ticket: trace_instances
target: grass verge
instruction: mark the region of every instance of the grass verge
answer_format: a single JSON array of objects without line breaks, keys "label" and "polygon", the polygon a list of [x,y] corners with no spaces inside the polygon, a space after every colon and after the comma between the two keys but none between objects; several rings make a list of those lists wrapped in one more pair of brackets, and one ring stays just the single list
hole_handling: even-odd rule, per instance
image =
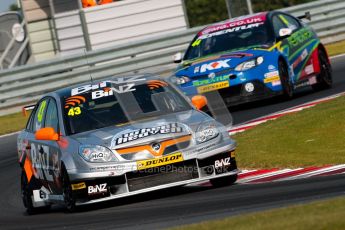
[{"label": "grass verge", "polygon": [[290,229],[303,230],[308,229],[317,230],[326,229],[339,230],[344,229],[345,223],[345,219],[343,218],[345,211],[345,198],[339,198],[323,201],[319,201],[304,205],[296,205],[291,207],[278,209],[228,218],[223,220],[205,222],[197,224],[174,228],[174,230],[188,230],[225,229],[229,229],[246,230],[250,229],[261,230]]},{"label": "grass verge", "polygon": [[343,41],[337,42],[335,43],[327,44],[326,47],[329,56],[336,56],[334,55],[344,54],[345,52],[345,40]]},{"label": "grass verge", "polygon": [[29,116],[25,117],[21,114],[23,113],[16,113],[10,115],[0,116],[0,127],[1,127],[0,131],[0,135],[6,134],[17,131],[21,130],[25,127],[27,120]]},{"label": "grass verge", "polygon": [[234,135],[233,138],[238,141],[237,156],[238,163],[240,168],[291,168],[311,166],[318,166],[332,164],[341,164],[345,163],[345,147],[344,143],[345,129],[345,124],[344,120],[345,114],[345,97],[340,97],[329,102],[317,105],[313,108],[307,109],[300,112],[282,117],[274,121],[269,121],[245,132]]}]

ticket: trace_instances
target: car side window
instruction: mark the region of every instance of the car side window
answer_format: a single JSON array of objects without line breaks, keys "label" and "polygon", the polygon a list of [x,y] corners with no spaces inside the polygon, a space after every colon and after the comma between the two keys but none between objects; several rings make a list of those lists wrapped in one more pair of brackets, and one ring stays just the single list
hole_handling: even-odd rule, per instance
[{"label": "car side window", "polygon": [[26,125],[26,130],[30,132],[34,131],[33,130],[33,122],[35,114],[35,110],[33,110],[29,117],[29,118]]},{"label": "car side window", "polygon": [[54,132],[59,132],[59,128],[58,115],[57,107],[56,103],[54,99],[50,99],[49,104],[47,108],[45,119],[45,127],[51,127],[56,131]]},{"label": "car side window", "polygon": [[276,16],[273,16],[272,20],[274,31],[275,37],[279,38],[277,37],[279,37],[279,33],[280,29],[284,28],[288,28],[289,27],[285,24],[283,22],[278,16],[279,15],[274,15]]},{"label": "car side window", "polygon": [[288,28],[292,30],[293,32],[297,30],[301,27],[300,23],[294,18],[288,15],[286,15],[280,14],[279,17],[282,21],[287,27]]},{"label": "car side window", "polygon": [[40,129],[44,127],[44,118],[46,111],[49,99],[48,98],[43,100],[42,100],[39,104],[35,112],[34,119],[33,128],[33,132],[35,132]]}]

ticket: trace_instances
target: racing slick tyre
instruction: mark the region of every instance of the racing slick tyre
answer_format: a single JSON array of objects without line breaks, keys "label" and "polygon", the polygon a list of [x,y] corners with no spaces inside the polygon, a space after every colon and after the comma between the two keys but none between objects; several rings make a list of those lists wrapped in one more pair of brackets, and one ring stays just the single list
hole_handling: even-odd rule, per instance
[{"label": "racing slick tyre", "polygon": [[320,73],[317,79],[319,83],[312,85],[313,90],[318,91],[324,89],[331,88],[332,86],[333,81],[332,78],[332,71],[330,63],[329,64],[328,59],[326,53],[322,50],[320,48],[319,53],[319,57]]},{"label": "racing slick tyre", "polygon": [[280,77],[283,90],[283,97],[286,99],[291,99],[293,96],[293,87],[289,79],[289,75],[287,67],[284,61],[280,60],[279,61],[279,75]]},{"label": "racing slick tyre", "polygon": [[42,207],[37,207],[37,208],[33,206],[32,195],[33,197],[33,191],[30,187],[28,183],[27,177],[25,171],[22,171],[21,176],[21,193],[24,206],[26,208],[26,212],[30,215],[36,214],[37,213],[46,211],[50,209],[50,205],[49,205]]},{"label": "racing slick tyre", "polygon": [[237,179],[238,175],[236,174],[234,175],[228,176],[212,179],[210,181],[211,185],[215,187],[222,187],[231,185],[235,183]]},{"label": "racing slick tyre", "polygon": [[62,170],[62,176],[61,174],[62,180],[63,195],[65,206],[68,212],[74,212],[76,211],[76,207],[75,202],[76,204],[75,196],[73,195],[71,186],[67,171],[63,165]]}]

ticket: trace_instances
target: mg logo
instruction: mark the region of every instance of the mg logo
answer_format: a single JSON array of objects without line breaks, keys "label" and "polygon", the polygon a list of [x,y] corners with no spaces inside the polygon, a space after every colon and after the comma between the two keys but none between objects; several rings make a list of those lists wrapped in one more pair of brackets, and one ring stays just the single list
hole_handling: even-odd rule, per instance
[{"label": "mg logo", "polygon": [[216,74],[213,72],[209,74],[208,77],[208,78],[212,79],[216,77]]},{"label": "mg logo", "polygon": [[154,143],[151,145],[152,149],[156,152],[160,152],[159,151],[161,148],[161,144],[159,143]]}]

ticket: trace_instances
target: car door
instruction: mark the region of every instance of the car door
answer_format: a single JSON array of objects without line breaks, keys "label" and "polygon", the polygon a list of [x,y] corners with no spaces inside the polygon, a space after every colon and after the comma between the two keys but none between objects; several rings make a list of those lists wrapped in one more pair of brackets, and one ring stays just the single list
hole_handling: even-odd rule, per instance
[{"label": "car door", "polygon": [[56,193],[59,189],[57,185],[60,184],[58,180],[60,169],[59,160],[61,157],[61,153],[57,142],[48,140],[36,140],[35,133],[42,128],[48,127],[52,127],[57,134],[60,130],[59,126],[57,104],[54,98],[48,97],[40,101],[33,117],[33,122],[31,132],[28,132],[28,138],[30,146],[30,152],[32,164],[35,173],[35,177],[41,181],[44,186],[52,193]]},{"label": "car door", "polygon": [[[306,32],[303,28],[300,22],[295,18],[289,15],[282,13],[277,13],[272,17],[272,21],[275,35],[277,39],[277,42],[281,42],[280,50],[287,58],[289,62],[290,74],[292,78],[292,82],[298,81],[303,65],[303,61],[305,61],[308,55],[307,50],[303,49],[304,43],[304,37]],[[282,38],[279,33],[281,29],[289,29],[293,32],[291,35]]]}]

